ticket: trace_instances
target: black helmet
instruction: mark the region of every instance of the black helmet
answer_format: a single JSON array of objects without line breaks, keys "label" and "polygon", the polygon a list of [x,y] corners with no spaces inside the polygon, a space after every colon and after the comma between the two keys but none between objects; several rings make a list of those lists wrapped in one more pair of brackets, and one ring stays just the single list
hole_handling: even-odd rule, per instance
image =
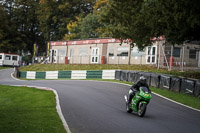
[{"label": "black helmet", "polygon": [[143,76],[140,77],[140,82],[143,84],[147,83],[146,82],[146,78]]}]

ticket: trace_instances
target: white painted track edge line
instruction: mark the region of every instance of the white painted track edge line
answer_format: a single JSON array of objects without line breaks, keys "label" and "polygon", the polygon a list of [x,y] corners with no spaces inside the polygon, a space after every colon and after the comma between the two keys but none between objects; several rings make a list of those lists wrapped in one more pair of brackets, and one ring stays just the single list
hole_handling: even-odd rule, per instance
[{"label": "white painted track edge line", "polygon": [[[59,97],[57,91],[51,88],[49,88],[49,89],[53,91],[56,97],[56,109],[59,116],[62,122],[64,127],[67,132],[67,133],[71,133],[71,132],[67,123],[62,113],[61,107],[60,106]],[[49,87],[43,87],[33,86],[29,86],[27,87],[32,87],[40,89],[48,88]],[[11,77],[15,80],[20,81],[24,81],[19,79],[18,79],[13,76],[13,73],[15,72],[11,73]],[[24,86],[22,85],[11,85],[14,86]]]},{"label": "white painted track edge line", "polygon": [[56,106],[57,112],[62,122],[64,127],[67,132],[67,133],[71,133],[71,132],[67,123],[62,113],[62,111],[60,105],[59,98],[58,94],[56,90],[52,89],[54,93],[56,96],[56,104],[57,102]]},{"label": "white painted track edge line", "polygon": [[[160,95],[154,92],[151,92],[154,94],[162,98],[172,102],[180,105],[188,108],[196,111],[200,112],[200,110],[194,108],[183,104],[170,99],[166,97]],[[124,83],[120,83],[109,81],[96,81],[98,82],[110,82],[118,84],[126,85],[127,86],[132,86]],[[13,74],[12,72],[11,76],[12,77],[17,80],[20,80],[15,78],[12,76],[12,74]],[[86,80],[89,81],[94,81],[96,80]],[[83,81],[85,81],[84,79]]]},{"label": "white painted track edge line", "polygon": [[[16,80],[20,81],[20,80],[21,79],[18,79],[13,76],[14,72],[12,74],[11,72],[11,77]],[[22,81],[23,81],[25,80],[21,80]]]},{"label": "white painted track edge line", "polygon": [[65,130],[68,132],[66,133],[71,133],[71,132],[67,123],[62,113],[61,107],[60,106],[59,97],[57,91],[51,88],[47,87],[33,86],[18,85],[10,85],[13,86],[19,86],[30,87],[43,90],[49,90],[54,92],[56,100],[56,109],[59,116],[61,120]]},{"label": "white painted track edge line", "polygon": [[[175,101],[163,96],[158,94],[154,92],[151,92],[154,94],[164,99],[172,102],[185,107],[196,111],[200,112],[200,110],[194,108],[183,104]],[[129,85],[124,83],[120,83],[109,81],[96,81],[98,82],[110,82],[123,85],[130,86],[130,87],[133,85]],[[90,81],[94,81],[96,80],[88,80]]]}]

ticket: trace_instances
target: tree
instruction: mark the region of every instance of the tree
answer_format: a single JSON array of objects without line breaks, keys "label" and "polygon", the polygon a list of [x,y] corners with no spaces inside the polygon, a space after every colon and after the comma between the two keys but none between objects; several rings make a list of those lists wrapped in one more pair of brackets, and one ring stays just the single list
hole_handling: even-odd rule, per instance
[{"label": "tree", "polygon": [[121,39],[122,40],[132,39],[133,43],[137,43],[138,46],[144,46],[144,44],[149,45],[150,41],[151,40],[147,37],[145,36],[149,36],[150,32],[149,31],[149,27],[145,25],[145,23],[142,19],[141,9],[143,2],[143,0],[131,0],[127,1],[121,0],[118,1],[108,0],[107,5],[102,8],[101,11],[100,16],[101,14],[101,21],[106,24],[109,25],[113,35],[112,37]]},{"label": "tree", "polygon": [[113,36],[112,37],[118,38],[122,40],[130,39],[132,40],[132,44],[135,43],[141,48],[148,45],[151,45],[151,41],[150,38],[154,37],[158,37],[165,34],[167,41],[173,44],[178,43],[176,44],[180,44],[187,40],[200,40],[200,13],[199,15],[200,9],[199,4],[200,4],[198,0],[185,0],[177,1],[173,0],[169,1],[159,0],[120,0],[116,1],[112,0],[108,0],[105,6],[101,7],[101,11],[100,14],[101,18],[101,22],[106,23],[104,24],[110,25]]},{"label": "tree", "polygon": [[79,26],[80,28],[79,24],[81,21],[82,20],[78,17],[76,17],[76,21],[71,22],[67,24],[67,28],[68,32],[67,35],[66,33],[63,39],[65,40],[69,40],[78,39],[80,38],[80,33],[79,35],[80,31],[80,30]]},{"label": "tree", "polygon": [[77,20],[70,23],[67,26],[68,32],[69,30],[68,34],[65,34],[64,40],[79,39],[93,38],[110,37],[110,32],[108,26],[103,25],[105,24],[100,23],[99,19],[99,15],[97,14],[91,13],[86,16],[87,17],[82,18],[82,19],[77,17]]},{"label": "tree", "polygon": [[[162,14],[161,20],[164,25],[165,25],[164,34],[169,42],[176,44],[174,43],[180,44],[187,40],[200,40],[200,1],[198,0],[183,0],[177,1],[173,0],[169,2],[165,3],[167,2],[163,0],[159,0],[159,5],[161,6]],[[158,11],[158,6],[157,9]]]},{"label": "tree", "polygon": [[33,44],[36,43],[40,44],[41,48],[44,46],[44,41],[42,36],[40,36],[40,34],[38,30],[38,24],[39,24],[36,16],[36,12],[39,2],[39,0],[28,0],[30,1],[20,0],[17,1],[13,0],[6,0],[1,2],[2,6],[3,4],[4,9],[3,9],[7,16],[8,27],[10,27],[7,30],[7,37],[3,39],[6,43],[4,48],[2,49],[6,52],[8,52],[8,51],[16,53],[16,51],[21,50],[28,51],[32,52]]},{"label": "tree", "polygon": [[17,31],[16,25],[15,25],[10,21],[12,17],[9,15],[12,15],[11,10],[11,7],[9,7],[10,10],[6,10],[6,8],[9,9],[4,5],[0,5],[0,13],[1,11],[0,18],[0,23],[1,21],[0,30],[0,51],[3,52],[8,52],[17,53],[15,52],[22,48],[23,49],[25,45],[23,41],[19,36],[20,36]]},{"label": "tree", "polygon": [[94,3],[95,0],[80,0],[72,1],[58,0],[60,1],[54,0],[41,0],[40,3],[40,8],[38,11],[38,18],[40,22],[40,28],[46,40],[59,40],[63,38],[66,33],[68,33],[66,26],[73,21],[75,21],[77,16],[85,17],[88,13],[92,12]]},{"label": "tree", "polygon": [[[0,18],[0,24],[1,22],[0,29],[0,52],[4,52],[4,50],[6,47],[7,42],[8,44],[8,40],[6,39],[8,35],[9,26],[8,25],[8,17],[4,10],[4,7],[0,5],[0,13],[1,11]],[[6,51],[8,50],[5,50],[5,52]]]}]

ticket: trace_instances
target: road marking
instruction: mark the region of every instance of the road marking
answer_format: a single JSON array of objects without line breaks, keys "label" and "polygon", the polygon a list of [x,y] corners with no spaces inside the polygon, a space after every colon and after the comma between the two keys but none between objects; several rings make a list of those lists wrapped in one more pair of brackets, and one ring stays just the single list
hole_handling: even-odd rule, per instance
[{"label": "road marking", "polygon": [[[20,80],[21,79],[18,79],[13,76],[14,72],[12,74],[11,72],[11,77],[16,80],[20,81]],[[21,80],[22,81],[23,81],[25,80]]]},{"label": "road marking", "polygon": [[[163,96],[158,94],[154,92],[151,92],[154,94],[164,99],[172,102],[185,107],[196,111],[200,112],[200,110],[194,108],[183,104],[175,101]],[[81,80],[84,81],[91,81],[95,82],[93,81],[98,82],[106,82],[118,84],[129,86],[131,87],[133,85],[129,85],[124,83],[120,83],[109,81],[102,81],[88,80]],[[18,78],[17,80],[19,80]],[[14,79],[15,79],[15,78],[14,77]]]},{"label": "road marking", "polygon": [[[151,92],[154,94],[164,99],[172,102],[180,105],[193,110],[200,112],[200,110],[194,108],[183,104],[175,101],[163,96],[158,94],[154,92]],[[129,85],[124,83],[120,83],[109,81],[96,81],[99,82],[109,82],[123,85],[130,86],[130,87],[133,85]],[[93,80],[88,80],[91,81],[95,81]]]}]

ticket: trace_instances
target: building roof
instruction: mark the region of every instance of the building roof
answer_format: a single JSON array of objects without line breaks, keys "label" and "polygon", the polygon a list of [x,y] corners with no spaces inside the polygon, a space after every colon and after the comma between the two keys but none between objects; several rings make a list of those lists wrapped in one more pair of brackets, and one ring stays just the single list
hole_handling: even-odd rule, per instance
[{"label": "building roof", "polygon": [[51,46],[60,46],[75,45],[79,45],[94,44],[98,44],[113,43],[120,43],[121,41],[117,39],[113,38],[106,38],[104,39],[93,39],[79,40],[64,41],[53,41],[49,42]]},{"label": "building roof", "polygon": [[20,56],[18,54],[8,53],[0,53],[1,54],[6,54],[11,55],[15,55]]}]

